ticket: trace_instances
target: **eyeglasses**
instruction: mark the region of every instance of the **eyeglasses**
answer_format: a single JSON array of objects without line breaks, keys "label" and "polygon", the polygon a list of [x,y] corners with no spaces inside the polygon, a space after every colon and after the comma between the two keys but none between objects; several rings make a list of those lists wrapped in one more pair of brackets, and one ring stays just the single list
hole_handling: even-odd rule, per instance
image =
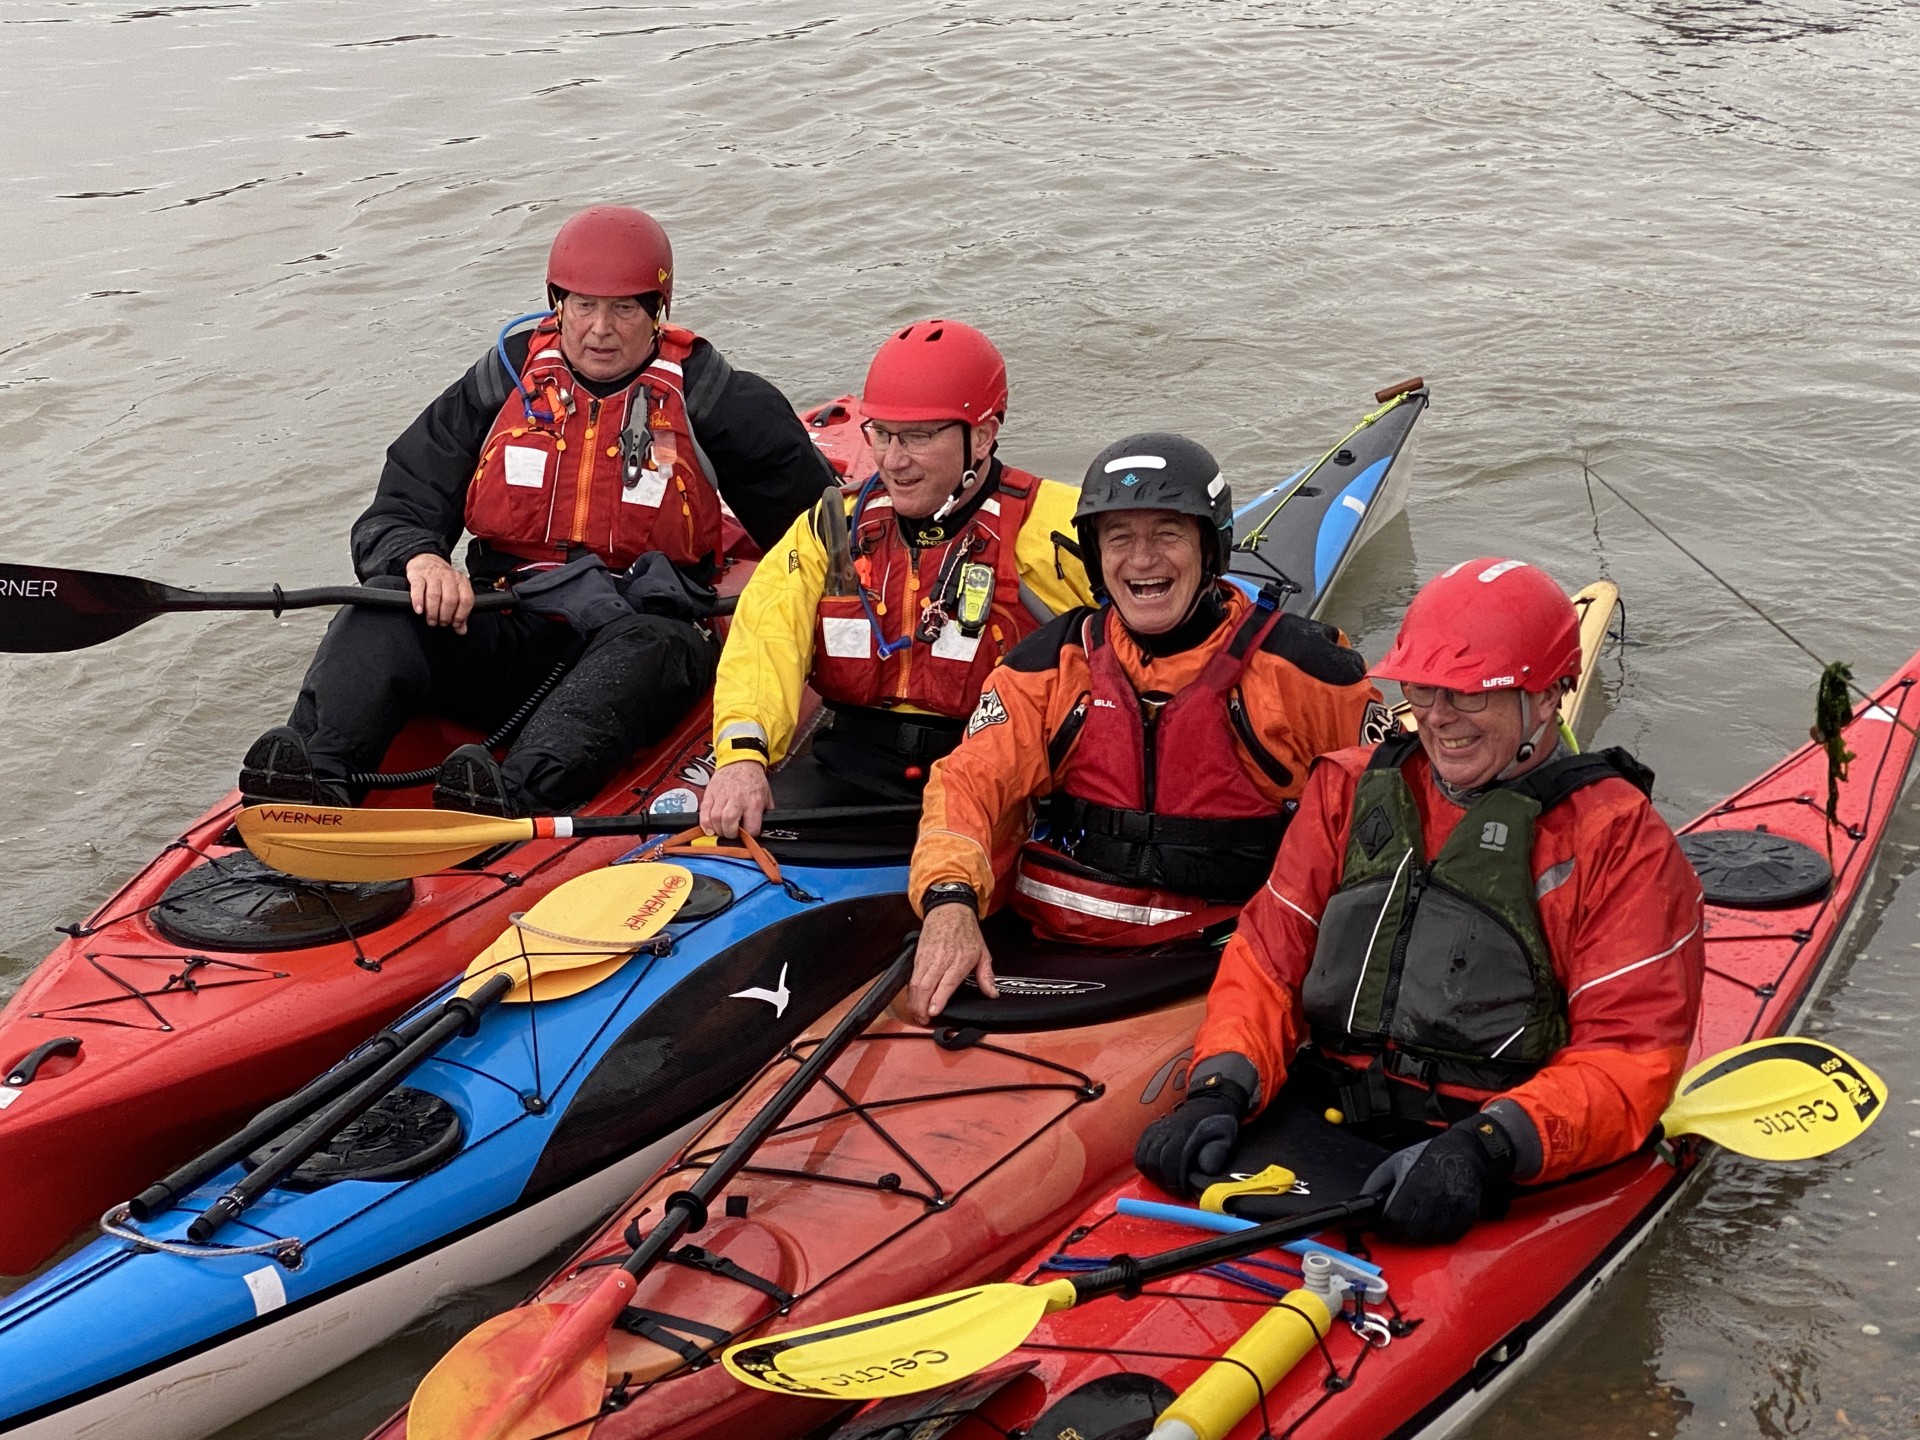
[{"label": "eyeglasses", "polygon": [[1479,713],[1487,708],[1492,692],[1488,691],[1467,692],[1445,687],[1413,683],[1401,683],[1400,690],[1407,703],[1415,710],[1426,710],[1444,696],[1452,709],[1464,713]]},{"label": "eyeglasses", "polygon": [[941,433],[964,422],[950,421],[934,426],[909,427],[896,430],[888,428],[871,421],[863,421],[861,431],[876,456],[883,455],[892,442],[897,441],[908,454],[920,454],[928,450]]}]

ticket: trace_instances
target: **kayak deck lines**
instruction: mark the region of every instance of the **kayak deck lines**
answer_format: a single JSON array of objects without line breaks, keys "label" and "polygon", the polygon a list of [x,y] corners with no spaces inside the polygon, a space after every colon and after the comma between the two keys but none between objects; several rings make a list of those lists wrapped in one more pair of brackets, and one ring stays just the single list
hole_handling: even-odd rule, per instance
[{"label": "kayak deck lines", "polygon": [[[863,1034],[850,1043],[838,1062],[857,1071],[873,1046],[894,1042],[986,1052],[1063,1078],[992,1084],[962,1084],[873,1100],[858,1099],[828,1072],[818,1083],[840,1102],[827,1110],[785,1122],[770,1133],[765,1144],[796,1141],[806,1132],[853,1119],[922,1178],[926,1191],[911,1190],[894,1171],[862,1175],[841,1175],[748,1161],[735,1176],[844,1188],[914,1202],[914,1212],[895,1222],[875,1224],[862,1248],[792,1293],[774,1279],[748,1271],[738,1275],[713,1272],[758,1292],[765,1302],[754,1315],[731,1328],[699,1322],[688,1332],[699,1344],[674,1344],[674,1337],[655,1337],[684,1318],[646,1308],[638,1296],[625,1314],[635,1321],[620,1328],[676,1357],[674,1363],[636,1375],[632,1369],[614,1375],[604,1415],[622,1409],[655,1386],[713,1366],[719,1351],[772,1321],[904,1237],[922,1223],[952,1208],[960,1199],[1056,1129],[1078,1107],[1102,1096],[1105,1087],[1086,1073],[1046,1057],[970,1037],[960,1046],[947,1032],[915,1030]],[[1038,1095],[1052,1092],[1071,1098],[971,1175],[945,1184],[894,1134],[875,1118],[875,1112],[954,1103],[994,1094]],[[708,1143],[711,1129],[690,1139],[680,1159],[654,1177],[649,1189],[713,1161],[726,1142]],[[819,1040],[811,1037],[786,1048],[747,1088],[757,1090],[768,1084],[777,1067],[800,1064]],[[624,1258],[617,1251],[574,1262],[561,1274],[571,1280]]]},{"label": "kayak deck lines", "polygon": [[[545,1116],[552,1100],[584,1066],[594,1063],[592,1042],[577,1045],[571,1063],[551,1077],[542,1077],[538,1038],[540,1005],[530,1004],[511,1007],[523,1015],[533,1086],[531,1092],[481,1067],[440,1054],[429,1055],[421,1063],[414,1079],[437,1067],[456,1070],[507,1089],[520,1109],[485,1132],[465,1134],[461,1154],[471,1154],[494,1144],[522,1124]],[[228,1222],[228,1227],[249,1230],[269,1243],[240,1246],[190,1245],[169,1236],[161,1242],[136,1230],[108,1231],[137,1249],[142,1244],[187,1258],[214,1260],[267,1252],[290,1266],[298,1265],[307,1250],[390,1204],[399,1203],[405,1187],[383,1185],[360,1206],[339,1212],[327,1226],[304,1236],[282,1234],[267,1227],[266,1216],[250,1214]],[[642,946],[628,959],[643,961],[623,978],[620,1001],[607,1006],[589,1033],[593,1041],[605,1035],[618,1021],[626,1001],[645,986],[678,945],[720,917],[716,915],[687,923],[677,937],[660,936]],[[751,871],[759,883],[738,891],[735,904],[771,884],[755,870]],[[413,1013],[432,1008],[442,992],[437,992]],[[275,1253],[276,1247],[292,1247],[288,1254]]]},{"label": "kayak deck lines", "polygon": [[[98,998],[71,1001],[49,1010],[28,1012],[31,1018],[107,1025],[172,1034],[177,1028],[153,1002],[170,996],[188,999],[204,991],[292,978],[291,973],[201,954],[140,954],[128,952],[84,952],[83,959],[115,987]],[[158,988],[145,989],[103,964],[104,960],[145,962],[180,968],[178,973],[169,975]],[[85,1013],[136,1002],[152,1020],[152,1025],[120,1018],[121,1013]],[[249,973],[218,980],[195,980],[193,972],[206,966]]]},{"label": "kayak deck lines", "polygon": [[[1008,1093],[1037,1094],[1055,1090],[1075,1095],[1077,1104],[1098,1098],[1102,1088],[1082,1071],[1048,1059],[975,1040],[959,1046],[945,1030],[928,1033],[898,1032],[857,1037],[853,1045],[900,1041],[928,1041],[944,1049],[975,1048],[1033,1064],[1071,1078],[1072,1083],[1052,1082],[965,1086],[954,1089],[861,1101],[827,1074],[819,1082],[841,1100],[841,1107],[800,1121],[789,1121],[770,1132],[769,1141],[845,1118],[856,1118],[923,1179],[930,1194],[905,1189],[898,1176],[888,1172],[870,1180],[773,1166],[744,1164],[737,1174],[863,1188],[920,1200],[932,1211],[948,1207],[960,1192],[946,1193],[936,1177],[875,1117],[876,1111]],[[687,1153],[668,1173],[707,1166],[725,1147],[718,1145]],[[774,1063],[803,1063],[800,1047],[816,1047],[819,1040],[808,1040],[789,1047]],[[1032,1144],[1038,1137],[1038,1132],[1025,1143]]]},{"label": "kayak deck lines", "polygon": [[[1744,923],[1764,924],[1769,912],[1712,907],[1714,921],[1703,938],[1708,948],[1707,974],[1746,991],[1761,1002],[1741,1039],[1758,1038],[1770,1002],[1776,999],[1800,966],[1803,950],[1817,941],[1825,942],[1823,920],[1837,903],[1848,912],[1855,906],[1862,879],[1855,871],[1872,863],[1878,854],[1876,801],[1880,798],[1887,765],[1898,755],[1904,769],[1909,749],[1889,744],[1879,747],[1870,776],[1862,782],[1849,774],[1841,806],[1859,785],[1862,809],[1856,822],[1842,816],[1823,824],[1834,878],[1826,893],[1813,908],[1789,907],[1780,913],[1793,915],[1796,925],[1787,931],[1739,928]],[[1824,820],[1824,803],[1808,792],[1750,800],[1745,798],[1772,782],[1777,774],[1800,758],[1798,752],[1707,813],[1680,833],[1712,833],[1712,822],[1735,815],[1742,817],[1742,828],[1755,828],[1755,813],[1784,808],[1816,810]],[[1903,674],[1890,680],[1858,708],[1847,729],[1866,722],[1887,723],[1890,735],[1895,725],[1913,725],[1905,711],[1914,697],[1915,677]],[[1768,942],[1792,942],[1769,978],[1748,978],[1714,964],[1712,946]],[[1890,806],[1898,801],[1898,788],[1885,801]]]}]

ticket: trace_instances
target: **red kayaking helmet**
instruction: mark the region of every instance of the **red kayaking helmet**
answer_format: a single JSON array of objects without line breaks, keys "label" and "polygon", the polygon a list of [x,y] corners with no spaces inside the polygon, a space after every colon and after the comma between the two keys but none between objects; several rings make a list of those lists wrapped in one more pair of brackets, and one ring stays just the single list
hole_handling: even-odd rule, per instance
[{"label": "red kayaking helmet", "polygon": [[1411,602],[1392,647],[1371,673],[1374,678],[1439,686],[1466,692],[1507,689],[1543,692],[1577,681],[1581,665],[1579,618],[1569,597],[1545,571],[1520,561],[1483,557],[1455,565],[1424,586]]},{"label": "red kayaking helmet", "polygon": [[989,415],[1004,416],[1009,396],[1004,358],[983,333],[961,322],[938,318],[915,322],[889,337],[876,352],[867,374],[861,402],[865,417],[891,423],[940,420],[975,423]]},{"label": "red kayaking helmet", "polygon": [[601,204],[578,213],[564,223],[552,242],[546,278],[550,292],[612,297],[659,295],[661,316],[671,307],[673,267],[671,247],[665,231],[649,214],[631,207]]}]

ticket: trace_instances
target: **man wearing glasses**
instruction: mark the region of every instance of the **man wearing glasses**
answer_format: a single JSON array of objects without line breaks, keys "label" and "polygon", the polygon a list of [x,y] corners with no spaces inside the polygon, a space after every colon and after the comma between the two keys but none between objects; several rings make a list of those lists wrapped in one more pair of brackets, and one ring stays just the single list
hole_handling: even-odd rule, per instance
[{"label": "man wearing glasses", "polygon": [[1646,793],[1653,777],[1622,750],[1572,755],[1558,738],[1559,703],[1581,669],[1577,619],[1568,597],[1542,570],[1514,561],[1484,557],[1450,568],[1417,595],[1377,676],[1398,681],[1418,720],[1418,734],[1334,754],[1315,767],[1273,870],[1225,950],[1195,1045],[1190,1098],[1144,1133],[1135,1161],[1151,1180],[1178,1194],[1225,1165],[1239,1126],[1286,1085],[1285,1101],[1342,1123],[1394,1152],[1365,1185],[1385,1195],[1384,1226],[1411,1242],[1450,1242],[1504,1203],[1509,1182],[1547,1183],[1622,1158],[1645,1142],[1683,1069],[1705,974],[1700,885]]},{"label": "man wearing glasses", "polygon": [[[757,542],[768,544],[816,498],[832,474],[786,399],[762,377],[734,369],[708,341],[667,320],[673,289],[672,249],[661,226],[641,210],[607,205],[579,212],[558,229],[545,275],[551,311],[521,317],[389,447],[374,501],[351,529],[354,568],[366,583],[410,590],[413,613],[344,606],[316,652],[287,725],[267,730],[247,752],[238,783],[249,798],[354,804],[409,717],[427,710],[492,733],[530,704],[503,764],[479,744],[460,746],[441,764],[435,804],[505,815],[560,812],[591,796],[638,747],[663,737],[710,686],[718,646],[698,620],[724,560],[722,500]],[[507,611],[472,613],[475,584],[546,588],[542,600]],[[464,573],[450,559],[462,531],[472,534]]]},{"label": "man wearing glasses", "polygon": [[982,332],[949,318],[915,322],[886,339],[870,364],[861,401],[877,471],[853,492],[831,491],[772,548],[742,593],[715,684],[715,774],[704,795],[700,823],[712,835],[757,834],[774,797],[767,773],[792,747],[804,686],[810,683],[832,712],[803,765],[789,765],[780,777],[782,802],[799,805],[917,800],[931,765],[956,745],[990,671],[1014,644],[1057,613],[1090,600],[1085,572],[1069,538],[1075,491],[1003,464],[995,450],[1009,395],[1003,358]]}]

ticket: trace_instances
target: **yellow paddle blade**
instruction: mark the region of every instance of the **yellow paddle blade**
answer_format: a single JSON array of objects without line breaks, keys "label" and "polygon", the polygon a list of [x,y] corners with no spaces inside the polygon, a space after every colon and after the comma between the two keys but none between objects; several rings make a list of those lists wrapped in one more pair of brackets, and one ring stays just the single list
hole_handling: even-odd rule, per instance
[{"label": "yellow paddle blade", "polygon": [[[608,1336],[605,1328],[571,1366],[540,1366],[538,1354],[576,1307],[560,1303],[519,1306],[492,1318],[465,1336],[421,1381],[410,1404],[406,1425],[406,1440],[533,1440],[537,1437],[584,1432],[585,1424],[599,1413],[606,1389]],[[513,1400],[524,1392],[525,1409],[515,1416]],[[529,1372],[551,1370],[537,1379]]]},{"label": "yellow paddle blade", "polygon": [[244,808],[235,819],[238,832],[249,850],[264,863],[287,874],[322,880],[357,882],[385,881],[427,874],[468,860],[493,846],[532,839],[538,833],[533,819],[499,819],[431,809],[388,809],[268,804]]},{"label": "yellow paddle blade", "polygon": [[898,1305],[852,1318],[730,1347],[723,1355],[723,1364],[738,1380],[775,1393],[855,1401],[913,1394],[966,1378],[1020,1346],[1046,1312],[1072,1307],[1076,1291],[1068,1279],[1037,1285],[991,1284]]},{"label": "yellow paddle blade", "polygon": [[1682,1077],[1675,1100],[1660,1120],[1665,1134],[1696,1134],[1744,1155],[1775,1161],[1807,1159],[1828,1153],[1862,1134],[1884,1108],[1887,1090],[1877,1075],[1861,1062],[1823,1042],[1803,1037],[1782,1036],[1750,1042],[1706,1059]]},{"label": "yellow paddle blade", "polygon": [[551,1001],[577,993],[609,977],[633,952],[668,924],[693,892],[693,876],[684,866],[658,863],[609,866],[571,879],[538,901],[467,967],[463,991],[473,992],[498,971],[513,976],[515,984],[508,1001]]}]

